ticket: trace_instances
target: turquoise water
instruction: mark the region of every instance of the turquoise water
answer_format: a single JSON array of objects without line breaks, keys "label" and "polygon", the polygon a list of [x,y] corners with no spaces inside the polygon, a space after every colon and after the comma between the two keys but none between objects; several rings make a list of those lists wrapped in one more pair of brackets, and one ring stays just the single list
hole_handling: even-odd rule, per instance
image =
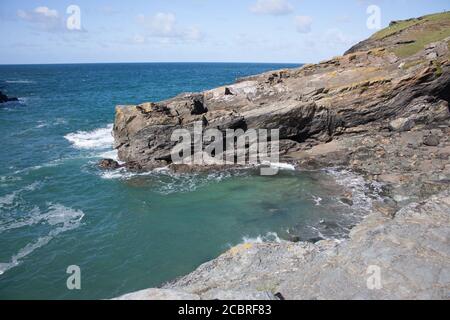
[{"label": "turquoise water", "polygon": [[[346,207],[337,200],[333,188],[323,188],[323,181],[331,178],[327,174],[285,171],[274,177],[262,177],[251,170],[182,176],[172,175],[166,172],[155,172],[145,175],[132,175],[123,171],[103,172],[95,167],[99,158],[113,156],[111,132],[115,105],[161,100],[186,91],[198,91],[233,82],[235,78],[294,65],[252,64],[98,64],[89,65],[0,66],[0,90],[20,98],[20,103],[8,103],[0,106],[0,134],[2,141],[0,176],[0,299],[103,299],[161,284],[193,270],[202,263],[214,258],[231,246],[246,241],[278,240],[293,235],[306,239],[322,236],[341,236],[354,222],[354,218],[338,213]],[[66,288],[66,268],[77,264],[81,269],[81,290],[71,291]]]}]

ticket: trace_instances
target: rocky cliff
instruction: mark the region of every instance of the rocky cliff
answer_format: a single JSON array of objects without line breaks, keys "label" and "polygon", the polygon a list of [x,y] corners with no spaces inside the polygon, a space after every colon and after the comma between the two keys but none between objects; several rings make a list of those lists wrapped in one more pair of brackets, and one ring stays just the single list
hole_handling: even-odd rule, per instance
[{"label": "rocky cliff", "polygon": [[175,144],[169,140],[174,129],[184,128],[191,129],[194,122],[202,121],[205,130],[212,127],[221,130],[259,128],[280,130],[281,150],[283,154],[299,150],[307,150],[313,146],[331,141],[335,136],[352,134],[357,130],[370,130],[377,131],[387,129],[391,121],[401,118],[417,125],[435,124],[448,118],[448,101],[450,97],[450,57],[449,53],[450,29],[450,12],[421,18],[414,22],[398,22],[351,49],[346,55],[297,69],[276,71],[242,79],[234,84],[199,93],[186,93],[166,101],[145,103],[135,106],[117,106],[114,130],[115,144],[121,160],[144,170],[172,163],[170,153]]},{"label": "rocky cliff", "polygon": [[[114,134],[119,156],[131,168],[144,170],[171,164],[170,151],[173,145],[169,138],[175,128],[192,128],[194,122],[201,121],[206,128],[228,129],[247,128],[280,129],[282,161],[288,161],[303,169],[316,169],[328,167],[343,167],[362,174],[366,179],[382,182],[387,191],[386,200],[374,204],[371,215],[352,231],[350,239],[340,242],[244,244],[232,249],[217,259],[202,266],[193,273],[161,288],[129,295],[123,298],[163,298],[220,299],[239,298],[272,299],[283,297],[288,299],[385,298],[405,299],[450,298],[450,51],[450,12],[402,21],[397,21],[352,48],[342,56],[296,69],[271,72],[238,80],[235,84],[199,93],[187,93],[166,101],[117,108]],[[382,287],[370,288],[367,283],[371,266],[379,267]]]}]

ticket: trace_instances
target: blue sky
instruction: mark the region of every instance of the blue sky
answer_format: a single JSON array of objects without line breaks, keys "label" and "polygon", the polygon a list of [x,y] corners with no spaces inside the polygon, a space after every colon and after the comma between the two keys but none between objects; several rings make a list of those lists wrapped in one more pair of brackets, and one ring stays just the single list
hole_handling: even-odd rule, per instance
[{"label": "blue sky", "polygon": [[[316,62],[342,53],[353,44],[366,38],[376,30],[367,28],[367,8],[371,5],[379,6],[382,28],[392,20],[403,19],[441,11],[450,10],[450,0],[343,0],[339,1],[297,0],[137,0],[130,1],[102,0],[44,0],[40,1],[20,0],[0,0],[0,64],[128,62],[284,62]],[[68,30],[66,22],[70,15],[66,11],[71,4],[80,8],[81,30]]]}]

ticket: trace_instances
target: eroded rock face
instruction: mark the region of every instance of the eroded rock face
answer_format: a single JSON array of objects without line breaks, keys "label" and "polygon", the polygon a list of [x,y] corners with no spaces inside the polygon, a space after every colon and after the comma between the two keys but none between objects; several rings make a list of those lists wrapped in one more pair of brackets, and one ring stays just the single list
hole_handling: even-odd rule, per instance
[{"label": "eroded rock face", "polygon": [[427,146],[438,146],[440,144],[440,140],[438,136],[433,134],[426,136],[424,139],[424,144]]},{"label": "eroded rock face", "polygon": [[400,131],[398,132],[405,131],[409,131],[413,128],[415,124],[413,120],[408,118],[400,118],[390,122],[389,127],[390,130],[393,131]]},{"label": "eroded rock face", "polygon": [[106,170],[114,170],[120,168],[121,168],[121,166],[117,161],[110,159],[103,159],[99,161],[98,165],[101,169]]},{"label": "eroded rock face", "polygon": [[298,69],[276,71],[243,79],[234,84],[199,93],[187,93],[165,101],[134,106],[117,106],[114,130],[115,145],[118,150],[120,161],[138,163],[145,170],[171,163],[171,150],[177,143],[170,140],[174,129],[192,129],[195,122],[201,122],[204,129],[217,128],[223,132],[227,129],[280,129],[281,154],[290,153],[288,146],[299,144],[298,149],[306,150],[316,145],[329,142],[337,136],[350,134],[362,129],[374,132],[390,127],[394,131],[407,131],[418,125],[436,123],[450,119],[448,104],[450,88],[450,67],[448,46],[434,44],[434,48],[439,48],[439,56],[432,60],[428,60],[425,48],[411,57],[397,57],[389,46],[351,53],[314,65],[307,65]]}]

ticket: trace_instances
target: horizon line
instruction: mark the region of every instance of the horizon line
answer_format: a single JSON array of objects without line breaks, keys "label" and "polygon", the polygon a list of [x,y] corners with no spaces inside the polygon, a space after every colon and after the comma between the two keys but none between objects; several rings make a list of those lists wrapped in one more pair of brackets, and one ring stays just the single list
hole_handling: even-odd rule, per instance
[{"label": "horizon line", "polygon": [[0,66],[22,66],[45,65],[81,65],[104,64],[275,64],[298,65],[303,65],[308,63],[302,62],[256,62],[240,61],[236,62],[220,61],[156,61],[152,62],[71,62],[49,63],[0,63]]}]

